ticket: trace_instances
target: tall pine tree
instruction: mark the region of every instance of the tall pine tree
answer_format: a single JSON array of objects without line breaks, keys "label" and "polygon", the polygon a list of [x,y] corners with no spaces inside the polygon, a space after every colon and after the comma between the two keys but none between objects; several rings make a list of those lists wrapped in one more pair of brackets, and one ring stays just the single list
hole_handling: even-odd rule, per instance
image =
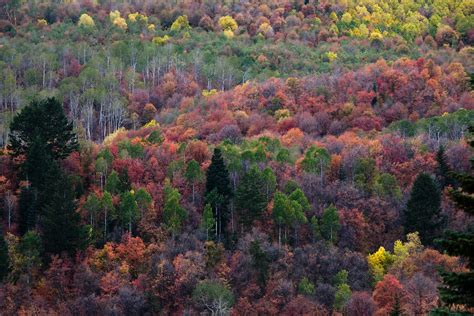
[{"label": "tall pine tree", "polygon": [[406,233],[419,232],[423,245],[432,245],[435,237],[439,234],[441,227],[442,221],[440,213],[441,201],[440,191],[437,185],[431,176],[425,173],[420,173],[417,177],[413,185],[409,199],[406,207],[404,219],[404,226]]},{"label": "tall pine tree", "polygon": [[74,198],[75,194],[70,179],[57,166],[51,169],[51,174],[47,182],[47,191],[49,195],[43,209],[41,225],[43,233],[44,249],[47,254],[58,254],[66,252],[72,255],[85,244],[87,240],[87,236],[85,228],[80,223],[81,219],[79,213],[76,212],[76,204]]},{"label": "tall pine tree", "polygon": [[236,193],[236,207],[242,227],[249,228],[254,220],[256,220],[260,218],[265,208],[266,204],[265,183],[259,170],[255,167],[253,167],[243,176]]},{"label": "tall pine tree", "polygon": [[214,217],[216,218],[216,227],[215,231],[217,240],[220,241],[222,235],[225,231],[229,215],[227,206],[232,193],[228,170],[224,162],[220,148],[215,148],[214,153],[206,174],[206,191],[205,195],[206,199],[206,204],[209,203],[213,208]]},{"label": "tall pine tree", "polygon": [[[442,302],[451,308],[456,307],[471,315],[468,311],[473,312],[474,308],[474,227],[470,226],[466,231],[447,231],[443,239],[436,241],[451,255],[465,257],[468,261],[468,270],[464,272],[450,272],[442,271],[441,274],[443,280],[443,284],[439,289]],[[460,188],[450,191],[450,197],[456,204],[460,208],[468,215],[472,217],[474,213],[474,157],[471,157],[471,173],[467,174],[453,174],[454,178],[459,182]],[[440,314],[446,315],[455,313],[448,310],[439,310]],[[474,140],[470,140],[470,146],[474,148]],[[471,127],[471,134],[474,130]]]},{"label": "tall pine tree", "polygon": [[66,157],[72,152],[78,149],[77,139],[71,122],[69,122],[60,103],[54,97],[41,101],[34,101],[15,116],[10,126],[8,150],[13,157],[24,157],[23,162],[20,167],[23,179],[28,180],[31,185],[23,191],[20,200],[20,230],[22,234],[36,226],[36,219],[41,213],[47,203],[50,203],[50,184],[58,180],[56,177],[57,161]]},{"label": "tall pine tree", "polygon": [[454,183],[453,179],[451,176],[451,169],[448,164],[447,161],[444,146],[440,146],[437,152],[436,157],[437,164],[436,171],[436,175],[441,188],[442,189],[447,186],[450,185],[452,186]]},{"label": "tall pine tree", "polygon": [[22,187],[19,200],[19,233],[22,235],[26,233],[26,232],[35,228],[38,213],[37,206],[37,189],[30,187]]},{"label": "tall pine tree", "polygon": [[72,152],[78,149],[78,144],[76,136],[74,132],[72,123],[68,121],[61,104],[54,97],[40,101],[35,101],[23,108],[21,112],[15,116],[10,126],[10,132],[9,136],[10,144],[7,146],[14,158],[23,155],[27,155],[33,143],[39,139],[47,148],[48,153],[55,159],[62,159],[68,156]]}]

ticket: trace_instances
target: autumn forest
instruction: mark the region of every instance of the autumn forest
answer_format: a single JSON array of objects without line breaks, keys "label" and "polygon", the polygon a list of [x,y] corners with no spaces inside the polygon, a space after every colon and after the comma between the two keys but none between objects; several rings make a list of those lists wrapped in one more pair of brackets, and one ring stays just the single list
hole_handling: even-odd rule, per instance
[{"label": "autumn forest", "polygon": [[474,315],[474,1],[467,0],[0,0],[0,315],[332,315],[365,316]]}]

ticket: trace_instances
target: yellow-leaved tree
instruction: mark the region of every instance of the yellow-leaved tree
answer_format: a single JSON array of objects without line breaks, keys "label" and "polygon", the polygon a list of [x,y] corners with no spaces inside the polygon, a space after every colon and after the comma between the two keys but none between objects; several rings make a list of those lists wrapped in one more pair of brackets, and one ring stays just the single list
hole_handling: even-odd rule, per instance
[{"label": "yellow-leaved tree", "polygon": [[190,29],[190,27],[188,19],[186,15],[181,15],[175,20],[171,26],[171,30],[174,31],[178,31]]},{"label": "yellow-leaved tree", "polygon": [[125,19],[121,17],[117,17],[113,22],[114,25],[123,30],[125,30],[129,27],[128,26]]},{"label": "yellow-leaved tree", "polygon": [[230,16],[227,15],[220,18],[219,19],[219,24],[223,31],[224,30],[231,30],[233,33],[236,29],[237,31],[238,26],[237,22]]},{"label": "yellow-leaved tree", "polygon": [[89,15],[85,13],[80,16],[78,23],[79,26],[90,27],[94,27],[95,25],[94,21],[90,15],[89,17]]},{"label": "yellow-leaved tree", "polygon": [[109,14],[110,21],[113,23],[115,19],[120,18],[121,16],[121,15],[120,11],[116,10],[112,11]]},{"label": "yellow-leaved tree", "polygon": [[383,247],[381,247],[374,253],[368,255],[367,259],[369,267],[372,273],[373,278],[375,282],[382,280],[388,269],[394,261],[393,255]]},{"label": "yellow-leaved tree", "polygon": [[109,17],[112,24],[123,30],[125,30],[129,27],[128,26],[125,19],[121,17],[121,13],[117,10],[116,10],[109,12]]},{"label": "yellow-leaved tree", "polygon": [[384,275],[392,268],[403,264],[404,260],[410,256],[419,253],[423,250],[423,246],[420,240],[419,234],[416,232],[414,233],[409,233],[406,237],[407,241],[403,242],[399,240],[395,241],[393,253],[384,249],[384,247],[380,247],[376,252],[367,256],[368,263],[374,282],[377,282],[383,279]]},{"label": "yellow-leaved tree", "polygon": [[158,45],[163,45],[167,44],[170,38],[168,35],[165,35],[161,37],[159,36],[157,36],[153,38],[152,42]]}]

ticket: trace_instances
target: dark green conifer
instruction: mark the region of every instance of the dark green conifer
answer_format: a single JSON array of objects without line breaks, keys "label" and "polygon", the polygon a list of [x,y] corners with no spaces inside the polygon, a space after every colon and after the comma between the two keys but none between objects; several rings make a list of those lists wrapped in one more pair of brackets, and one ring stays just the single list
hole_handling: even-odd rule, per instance
[{"label": "dark green conifer", "polygon": [[[470,226],[466,231],[450,231],[446,232],[443,239],[436,241],[440,246],[446,250],[448,254],[455,256],[460,256],[467,259],[467,264],[468,270],[464,272],[452,272],[442,271],[441,274],[443,280],[443,284],[439,289],[442,302],[452,309],[456,307],[457,309],[474,308],[474,227]],[[467,174],[452,174],[461,186],[457,189],[450,190],[450,197],[456,204],[462,210],[471,217],[474,215],[474,176],[472,172]],[[454,312],[448,310],[444,312],[438,313],[443,315],[454,314]],[[474,158],[471,157],[471,170],[474,171]],[[474,148],[474,140],[471,139],[470,144]],[[472,127],[471,132],[474,130]]]},{"label": "dark green conifer", "polygon": [[432,245],[434,239],[440,231],[442,222],[440,215],[441,200],[440,191],[434,180],[429,174],[421,173],[417,177],[413,185],[409,199],[405,211],[404,226],[406,233],[419,232],[421,240],[424,245]]}]

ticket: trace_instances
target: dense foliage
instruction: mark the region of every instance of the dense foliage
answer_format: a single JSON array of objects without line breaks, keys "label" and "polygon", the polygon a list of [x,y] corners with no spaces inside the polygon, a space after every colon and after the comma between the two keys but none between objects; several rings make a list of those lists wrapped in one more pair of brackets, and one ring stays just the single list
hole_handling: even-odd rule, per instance
[{"label": "dense foliage", "polygon": [[157,314],[410,315],[472,313],[472,152],[470,127],[474,124],[473,62],[474,10],[471,0],[355,1],[285,1],[52,1],[32,2],[0,0],[0,192],[0,309],[2,314],[113,315]]}]

